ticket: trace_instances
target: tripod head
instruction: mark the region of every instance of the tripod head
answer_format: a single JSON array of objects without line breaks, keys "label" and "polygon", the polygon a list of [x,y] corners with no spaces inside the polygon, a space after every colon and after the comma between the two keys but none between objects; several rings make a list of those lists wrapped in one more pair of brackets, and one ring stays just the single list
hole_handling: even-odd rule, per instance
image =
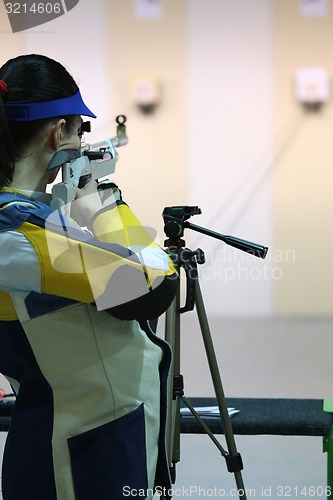
[{"label": "tripod head", "polygon": [[174,247],[178,248],[186,245],[182,239],[185,227],[201,233],[221,240],[227,244],[260,258],[265,258],[268,250],[267,247],[232,236],[228,235],[224,235],[187,222],[190,217],[202,213],[201,209],[196,206],[176,206],[164,208],[163,215],[165,225],[164,226],[164,231],[169,238],[165,242],[166,247]]},{"label": "tripod head", "polygon": [[175,206],[171,207],[165,207],[163,211],[164,225],[164,230],[167,237],[164,243],[171,258],[178,269],[183,268],[185,272],[187,288],[185,305],[178,311],[181,313],[194,309],[194,303],[195,281],[198,279],[197,264],[203,264],[205,260],[204,252],[200,249],[193,251],[188,249],[183,238],[185,228],[188,228],[223,241],[227,244],[260,258],[265,258],[268,250],[267,247],[232,236],[228,235],[224,235],[190,223],[188,220],[191,216],[201,214],[201,209],[196,206]]},{"label": "tripod head", "polygon": [[177,248],[185,246],[185,241],[181,239],[184,235],[185,223],[190,217],[194,215],[201,214],[201,209],[196,206],[175,206],[173,207],[165,207],[163,211],[164,224],[164,228],[165,234],[170,238],[163,243],[168,247],[175,247]]}]

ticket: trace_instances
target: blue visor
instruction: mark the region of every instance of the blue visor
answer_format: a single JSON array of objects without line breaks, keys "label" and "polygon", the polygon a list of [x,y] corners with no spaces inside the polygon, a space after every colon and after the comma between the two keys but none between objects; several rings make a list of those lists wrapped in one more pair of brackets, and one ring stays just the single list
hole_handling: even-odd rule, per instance
[{"label": "blue visor", "polygon": [[66,98],[43,102],[29,102],[25,101],[19,102],[6,102],[5,105],[6,113],[9,121],[19,122],[30,121],[67,115],[81,115],[96,118],[96,115],[91,112],[82,99],[80,92],[76,94]]}]

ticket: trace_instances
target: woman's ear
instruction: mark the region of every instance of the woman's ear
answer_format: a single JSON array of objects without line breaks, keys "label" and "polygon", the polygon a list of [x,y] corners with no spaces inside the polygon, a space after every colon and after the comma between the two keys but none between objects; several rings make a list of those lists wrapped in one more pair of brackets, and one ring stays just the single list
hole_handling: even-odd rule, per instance
[{"label": "woman's ear", "polygon": [[66,125],[66,120],[62,118],[61,118],[54,123],[53,124],[51,129],[50,138],[52,148],[56,151],[63,145],[66,143],[67,136],[65,127]]}]

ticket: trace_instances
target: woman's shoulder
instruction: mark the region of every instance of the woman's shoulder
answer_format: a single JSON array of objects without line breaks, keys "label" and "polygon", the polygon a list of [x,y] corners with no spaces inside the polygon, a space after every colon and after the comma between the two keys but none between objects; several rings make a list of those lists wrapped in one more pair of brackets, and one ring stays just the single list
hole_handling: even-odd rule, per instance
[{"label": "woman's shoulder", "polygon": [[37,255],[33,246],[23,234],[15,229],[0,232],[0,245],[1,249],[0,256],[0,290],[11,291],[16,289],[20,289],[28,283],[30,288],[38,290],[40,287],[40,264]]}]

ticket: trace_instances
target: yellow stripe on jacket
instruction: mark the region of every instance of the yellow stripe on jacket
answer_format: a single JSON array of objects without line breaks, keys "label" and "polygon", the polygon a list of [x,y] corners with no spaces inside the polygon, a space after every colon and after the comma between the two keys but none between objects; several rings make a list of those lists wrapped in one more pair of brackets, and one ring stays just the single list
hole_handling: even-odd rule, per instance
[{"label": "yellow stripe on jacket", "polygon": [[18,318],[13,302],[9,293],[0,290],[0,321],[10,321],[17,320]]},{"label": "yellow stripe on jacket", "polygon": [[[102,236],[96,228],[100,241],[105,241],[121,245],[119,253],[111,251],[112,247],[107,244],[99,247],[89,235],[84,241],[69,237],[71,233],[66,231],[53,230],[51,222],[46,221],[45,229],[41,227],[25,221],[18,229],[32,244],[39,259],[41,275],[41,292],[57,295],[87,303],[96,302],[98,307],[98,299],[108,290],[114,290],[108,294],[108,308],[133,300],[149,292],[149,289],[158,286],[165,277],[175,273],[171,261],[165,253],[154,241],[133,215],[125,204],[98,215],[93,228],[99,227],[104,229]],[[131,242],[149,254],[140,260],[140,255],[136,256],[127,248]],[[132,226],[136,232],[133,240],[131,233]],[[112,280],[117,283],[117,287],[112,289]],[[53,217],[58,217],[57,213],[53,213]],[[160,257],[155,259],[155,253]]]}]

